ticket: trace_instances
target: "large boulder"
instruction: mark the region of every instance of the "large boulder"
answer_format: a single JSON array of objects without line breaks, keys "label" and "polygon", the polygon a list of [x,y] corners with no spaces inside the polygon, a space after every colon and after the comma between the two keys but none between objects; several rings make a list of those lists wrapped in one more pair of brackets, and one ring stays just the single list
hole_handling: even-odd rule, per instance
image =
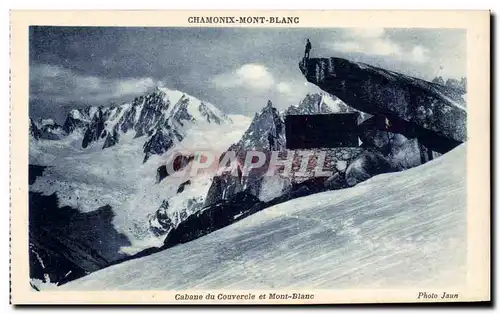
[{"label": "large boulder", "polygon": [[260,191],[258,197],[261,201],[267,202],[272,200],[282,195],[287,192],[292,188],[292,184],[290,178],[277,174],[272,176],[264,176],[260,187]]},{"label": "large boulder", "polygon": [[359,155],[357,159],[350,164],[347,169],[345,175],[345,181],[348,186],[353,186],[361,182],[365,181],[374,176],[379,174],[393,172],[400,170],[379,152],[375,150],[367,150]]},{"label": "large boulder", "polygon": [[466,140],[466,105],[462,91],[390,71],[365,64],[353,62],[339,58],[313,58],[302,60],[299,65],[302,72],[308,81],[316,85],[326,92],[336,96],[353,108],[375,115],[382,115],[390,118],[404,121],[454,142],[458,145]]},{"label": "large boulder", "polygon": [[346,179],[345,172],[341,172],[339,171],[327,179],[325,180],[324,185],[325,189],[328,190],[335,190],[342,189],[348,187]]},{"label": "large boulder", "polygon": [[407,125],[399,125],[390,121],[386,118],[381,116],[374,116],[360,124],[358,135],[363,144],[363,147],[375,149],[381,153],[401,170],[408,169],[423,164],[428,161],[433,159],[449,149],[446,145],[434,145],[424,138],[418,138],[414,129]]}]

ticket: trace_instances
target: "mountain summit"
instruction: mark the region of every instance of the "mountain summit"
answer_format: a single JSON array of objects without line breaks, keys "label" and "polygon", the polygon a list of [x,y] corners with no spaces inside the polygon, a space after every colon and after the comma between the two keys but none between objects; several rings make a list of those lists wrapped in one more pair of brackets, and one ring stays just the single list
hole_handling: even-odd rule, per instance
[{"label": "mountain summit", "polygon": [[81,110],[73,109],[68,115],[62,128],[52,122],[38,125],[32,120],[30,124],[30,132],[34,139],[60,139],[65,135],[77,131],[83,134],[81,146],[85,148],[98,144],[104,149],[118,144],[122,135],[129,132],[133,132],[135,138],[142,137],[146,138],[144,145],[144,163],[152,154],[161,154],[168,150],[175,142],[182,141],[188,129],[194,124],[228,124],[232,123],[231,119],[209,102],[205,102],[179,91],[162,87],[158,87],[150,94],[138,97],[131,103],[125,103],[119,106],[111,107],[100,107],[92,106]]}]

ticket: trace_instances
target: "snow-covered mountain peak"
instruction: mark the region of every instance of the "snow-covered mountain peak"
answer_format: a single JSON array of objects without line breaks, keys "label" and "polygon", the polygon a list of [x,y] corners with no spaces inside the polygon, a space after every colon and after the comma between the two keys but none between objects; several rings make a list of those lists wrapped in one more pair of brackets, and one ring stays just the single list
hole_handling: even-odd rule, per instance
[{"label": "snow-covered mountain peak", "polygon": [[151,93],[137,97],[132,102],[109,108],[99,107],[88,108],[83,111],[73,110],[68,116],[65,130],[70,133],[77,129],[85,130],[82,142],[84,148],[99,143],[103,149],[119,144],[121,135],[132,132],[134,138],[146,137],[144,147],[145,161],[153,154],[161,154],[168,150],[174,143],[182,140],[193,125],[204,124],[228,124],[232,123],[231,119],[210,103],[202,101],[181,91],[169,89],[159,85]]},{"label": "snow-covered mountain peak", "polygon": [[[144,147],[145,161],[151,154],[161,154],[169,149],[174,143],[182,140],[193,125],[205,124],[209,127],[213,124],[232,124],[231,119],[211,103],[200,100],[181,91],[175,90],[162,86],[158,86],[150,93],[137,97],[130,103],[124,103],[118,106],[106,107],[89,106],[84,109],[74,109],[69,112],[63,126],[59,126],[51,119],[30,122],[30,130],[33,139],[59,139],[76,131],[83,135],[81,147],[86,148],[93,145],[100,145],[103,149],[119,144],[121,135],[132,132],[134,138],[145,137]],[[52,133],[57,132],[56,136],[43,131],[43,127]]]},{"label": "snow-covered mountain peak", "polygon": [[159,94],[162,95],[168,99],[174,100],[172,99],[179,100],[185,93],[183,92],[175,89],[171,89],[163,86],[157,86],[154,91],[153,93]]},{"label": "snow-covered mountain peak", "polygon": [[210,123],[214,122],[218,124],[225,123],[232,123],[231,119],[210,102],[202,101],[195,97],[175,90],[169,90],[164,88],[160,88],[167,98],[171,100],[175,99],[173,107],[169,113],[169,118],[181,123],[182,123],[182,120],[187,121],[195,121],[203,123],[206,122]]},{"label": "snow-covered mountain peak", "polygon": [[322,93],[307,94],[305,98],[297,105],[293,105],[284,111],[284,115],[298,115],[321,114],[344,113],[348,113],[359,112],[358,124],[372,116],[368,114],[363,112],[362,112],[351,107],[335,96],[324,92],[320,92]]},{"label": "snow-covered mountain peak", "polygon": [[[254,116],[254,118],[249,127],[240,140],[235,146],[240,150],[262,149],[277,150],[281,147],[284,148],[285,139],[284,128],[284,122],[278,110],[273,106],[271,101],[269,100],[264,108]],[[269,139],[271,136],[273,139],[270,146]]]},{"label": "snow-covered mountain peak", "polygon": [[325,114],[336,113],[349,112],[349,107],[336,97],[323,93],[317,93],[313,94],[307,94],[305,98],[297,105],[293,105],[288,108],[284,113],[288,115],[313,114]]},{"label": "snow-covered mountain peak", "polygon": [[68,117],[69,117],[73,119],[86,120],[88,120],[88,116],[86,117],[84,117],[82,113],[77,109],[72,109],[68,115]]}]

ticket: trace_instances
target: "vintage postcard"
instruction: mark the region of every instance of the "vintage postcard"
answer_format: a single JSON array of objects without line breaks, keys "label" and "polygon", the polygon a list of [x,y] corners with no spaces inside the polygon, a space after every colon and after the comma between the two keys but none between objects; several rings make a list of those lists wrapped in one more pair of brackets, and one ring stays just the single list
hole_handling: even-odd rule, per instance
[{"label": "vintage postcard", "polygon": [[490,12],[484,11],[15,11],[11,12],[11,301],[15,304],[301,304],[456,302],[490,301]]}]

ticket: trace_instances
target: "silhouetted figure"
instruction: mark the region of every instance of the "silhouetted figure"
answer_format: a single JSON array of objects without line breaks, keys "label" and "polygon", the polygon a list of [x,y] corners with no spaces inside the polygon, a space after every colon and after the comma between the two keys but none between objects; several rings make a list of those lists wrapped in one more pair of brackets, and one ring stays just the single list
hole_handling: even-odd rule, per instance
[{"label": "silhouetted figure", "polygon": [[308,38],[306,43],[305,50],[305,54],[304,59],[309,59],[310,55],[310,51],[312,47],[311,43],[310,42]]}]

